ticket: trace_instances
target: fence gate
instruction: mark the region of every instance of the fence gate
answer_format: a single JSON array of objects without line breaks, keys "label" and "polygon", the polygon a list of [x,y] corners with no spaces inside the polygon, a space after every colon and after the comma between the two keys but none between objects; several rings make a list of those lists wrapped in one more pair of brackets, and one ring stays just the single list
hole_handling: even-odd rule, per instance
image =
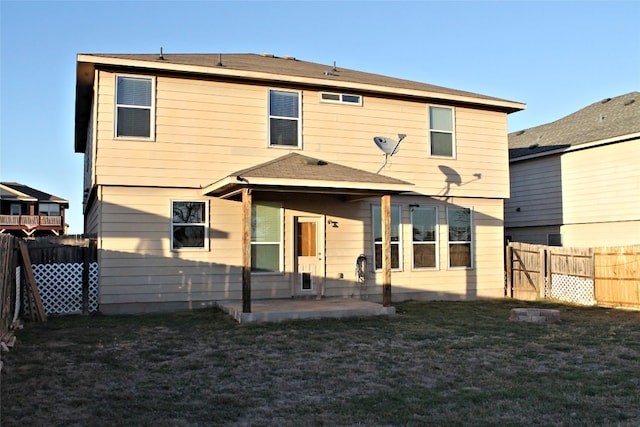
[{"label": "fence gate", "polygon": [[569,248],[530,244],[515,242],[510,242],[506,249],[506,282],[505,295],[513,298],[525,300],[533,300],[541,298],[549,298],[578,304],[589,305],[595,304],[594,283],[594,259],[593,250],[589,248]]}]

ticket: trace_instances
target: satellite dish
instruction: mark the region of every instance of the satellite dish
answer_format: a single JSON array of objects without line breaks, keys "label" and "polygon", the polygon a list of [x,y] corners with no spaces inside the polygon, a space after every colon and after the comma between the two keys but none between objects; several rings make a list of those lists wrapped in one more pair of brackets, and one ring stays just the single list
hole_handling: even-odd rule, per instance
[{"label": "satellite dish", "polygon": [[399,139],[397,142],[390,138],[380,136],[376,136],[372,139],[376,145],[385,155],[385,160],[383,164],[377,172],[378,174],[387,163],[388,157],[393,155],[397,153],[399,149],[399,145],[402,140],[406,137],[406,134],[398,134]]},{"label": "satellite dish", "polygon": [[396,153],[399,146],[397,142],[389,138],[378,136],[373,138],[374,142],[378,148],[388,155],[392,155]]}]

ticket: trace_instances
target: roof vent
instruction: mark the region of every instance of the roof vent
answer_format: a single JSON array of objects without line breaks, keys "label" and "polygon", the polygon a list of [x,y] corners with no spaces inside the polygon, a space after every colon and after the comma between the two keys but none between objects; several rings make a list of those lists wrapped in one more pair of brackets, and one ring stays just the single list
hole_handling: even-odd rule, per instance
[{"label": "roof vent", "polygon": [[273,53],[261,53],[260,56],[265,57],[273,58],[275,57]]},{"label": "roof vent", "polygon": [[326,76],[336,76],[337,74],[332,70],[327,70],[322,73]]},{"label": "roof vent", "polygon": [[611,101],[612,98],[606,98],[602,100],[601,103],[604,104],[610,101]]},{"label": "roof vent", "polygon": [[534,143],[530,145],[529,144],[528,149],[532,150],[539,147],[539,144],[538,143]]},{"label": "roof vent", "polygon": [[280,58],[288,60],[296,61],[296,58],[293,56],[283,56]]},{"label": "roof vent", "polygon": [[521,130],[515,133],[517,134],[514,135],[519,136],[525,133],[525,130]]},{"label": "roof vent", "polygon": [[635,99],[630,99],[624,102],[624,106],[628,106],[633,104],[634,102],[635,104]]},{"label": "roof vent", "polygon": [[159,58],[160,60],[164,60],[165,59],[163,53],[163,49],[164,48],[160,47],[160,54]]},{"label": "roof vent", "polygon": [[219,53],[219,57],[218,61],[216,65],[219,66],[223,66],[222,59],[222,55],[223,54]]}]

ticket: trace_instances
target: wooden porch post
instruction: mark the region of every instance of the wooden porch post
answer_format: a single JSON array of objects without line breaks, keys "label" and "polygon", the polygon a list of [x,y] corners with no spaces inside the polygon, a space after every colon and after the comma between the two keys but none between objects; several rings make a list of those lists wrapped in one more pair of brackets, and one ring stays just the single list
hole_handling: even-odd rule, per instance
[{"label": "wooden porch post", "polygon": [[244,188],[242,191],[242,221],[243,225],[242,242],[242,295],[243,313],[251,313],[251,234],[252,212],[252,197],[250,188]]},{"label": "wooden porch post", "polygon": [[384,307],[389,307],[391,304],[391,202],[390,204],[391,196],[389,195],[385,195],[381,197],[381,215],[382,225],[381,229],[382,233],[382,270],[383,274],[382,291],[383,293],[382,298]]}]

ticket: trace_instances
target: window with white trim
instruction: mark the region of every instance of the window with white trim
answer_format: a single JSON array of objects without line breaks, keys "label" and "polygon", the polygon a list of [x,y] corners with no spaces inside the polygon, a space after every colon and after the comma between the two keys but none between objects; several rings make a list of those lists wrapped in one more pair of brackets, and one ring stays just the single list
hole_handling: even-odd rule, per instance
[{"label": "window with white trim", "polygon": [[454,112],[452,108],[445,107],[429,106],[429,147],[431,156],[455,158],[455,148],[454,121]]},{"label": "window with white trim", "polygon": [[437,216],[437,207],[413,207],[411,210],[412,236],[413,269],[434,269],[438,267]]},{"label": "window with white trim", "polygon": [[270,88],[269,93],[269,147],[301,147],[301,117],[300,93],[295,91],[275,90]]},{"label": "window with white trim", "polygon": [[253,203],[252,208],[251,241],[251,272],[282,272],[282,209],[280,205],[275,203]]},{"label": "window with white trim", "polygon": [[320,97],[320,102],[336,103],[361,106],[362,104],[362,96],[358,95],[339,93],[321,92]]},{"label": "window with white trim", "polygon": [[[401,208],[399,205],[391,205],[391,269],[401,269],[402,249],[401,226],[400,228]],[[381,209],[380,205],[372,205],[372,217],[375,269],[382,269],[382,226]]]},{"label": "window with white trim", "polygon": [[473,251],[472,250],[472,209],[468,208],[450,207],[447,210],[448,236],[449,268],[472,268]]},{"label": "window with white trim", "polygon": [[115,134],[116,138],[130,138],[153,139],[154,121],[154,79],[146,77],[136,77],[132,76],[118,75],[116,78],[116,103]]},{"label": "window with white trim", "polygon": [[208,209],[206,201],[172,201],[171,242],[171,250],[198,249],[208,249]]}]

